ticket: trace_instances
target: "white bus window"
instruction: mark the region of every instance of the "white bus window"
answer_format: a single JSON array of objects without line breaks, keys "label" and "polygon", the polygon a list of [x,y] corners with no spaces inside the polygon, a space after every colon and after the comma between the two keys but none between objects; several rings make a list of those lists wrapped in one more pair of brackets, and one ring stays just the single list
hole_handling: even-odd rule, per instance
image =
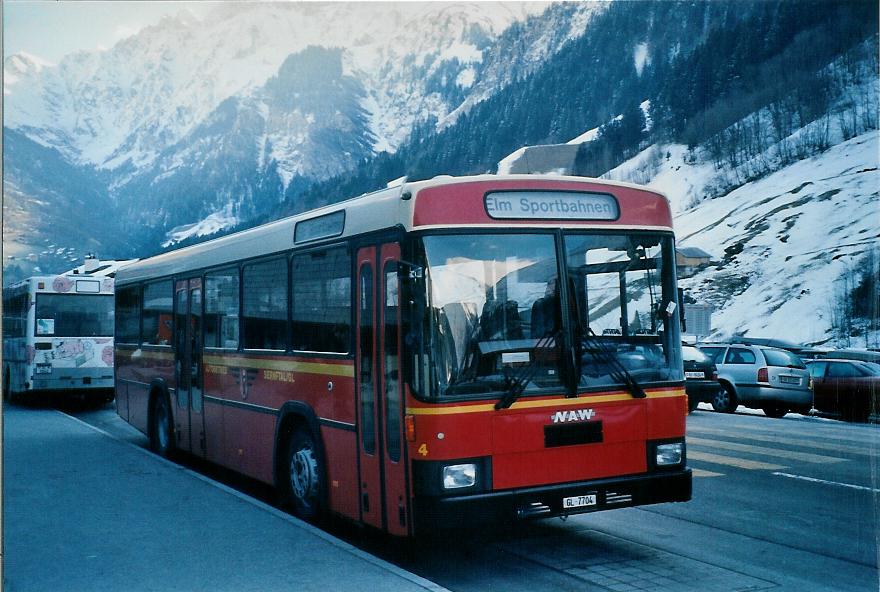
[{"label": "white bus window", "polygon": [[36,298],[36,336],[71,337],[87,337],[112,336],[114,331],[114,314],[113,297],[109,295],[38,294]]}]

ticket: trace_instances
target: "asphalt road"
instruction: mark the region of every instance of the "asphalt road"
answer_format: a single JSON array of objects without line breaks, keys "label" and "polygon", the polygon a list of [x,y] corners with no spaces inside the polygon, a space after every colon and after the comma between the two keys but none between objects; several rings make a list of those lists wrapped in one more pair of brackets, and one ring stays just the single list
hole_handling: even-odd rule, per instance
[{"label": "asphalt road", "polygon": [[[726,415],[700,409],[688,417],[688,463],[694,470],[694,494],[692,502],[634,508],[526,523],[498,532],[468,532],[444,538],[403,544],[342,523],[327,526],[335,536],[456,592],[495,590],[534,592],[565,590],[608,592],[655,591],[790,591],[795,592],[880,590],[878,571],[878,544],[880,521],[880,426],[847,424],[838,421],[792,415],[779,420],[748,413]],[[73,408],[66,411],[134,445],[145,446],[147,440],[117,418],[110,405],[94,410]],[[251,495],[270,501],[272,493],[262,486],[197,463],[194,467]]]}]

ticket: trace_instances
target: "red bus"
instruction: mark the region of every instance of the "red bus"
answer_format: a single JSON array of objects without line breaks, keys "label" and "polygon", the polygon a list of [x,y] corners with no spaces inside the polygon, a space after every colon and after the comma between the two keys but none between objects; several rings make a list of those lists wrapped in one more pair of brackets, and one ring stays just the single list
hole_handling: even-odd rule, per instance
[{"label": "red bus", "polygon": [[118,272],[116,295],[116,391],[118,415],[149,436],[152,449],[163,455],[178,449],[275,486],[294,513],[308,520],[326,512],[402,536],[478,521],[552,516],[691,499],[691,482],[684,442],[687,401],[684,388],[673,231],[667,198],[640,186],[572,177],[485,175],[411,182],[134,263]]}]

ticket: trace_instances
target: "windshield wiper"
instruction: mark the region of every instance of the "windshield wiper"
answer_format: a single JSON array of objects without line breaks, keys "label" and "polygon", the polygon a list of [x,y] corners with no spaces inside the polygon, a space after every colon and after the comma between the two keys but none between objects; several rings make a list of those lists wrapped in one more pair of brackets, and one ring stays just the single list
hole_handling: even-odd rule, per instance
[{"label": "windshield wiper", "polygon": [[543,349],[555,342],[561,331],[556,331],[548,334],[537,341],[532,349],[533,355],[527,364],[520,369],[516,375],[512,375],[509,368],[505,368],[505,394],[494,406],[496,410],[509,408],[521,395],[528,384],[536,374],[538,365],[538,350]]},{"label": "windshield wiper", "polygon": [[587,346],[587,350],[597,361],[611,369],[610,375],[614,380],[627,386],[634,398],[646,398],[647,394],[616,356],[616,352],[610,351],[601,341],[592,329],[588,327],[586,333],[582,335],[582,340]]}]

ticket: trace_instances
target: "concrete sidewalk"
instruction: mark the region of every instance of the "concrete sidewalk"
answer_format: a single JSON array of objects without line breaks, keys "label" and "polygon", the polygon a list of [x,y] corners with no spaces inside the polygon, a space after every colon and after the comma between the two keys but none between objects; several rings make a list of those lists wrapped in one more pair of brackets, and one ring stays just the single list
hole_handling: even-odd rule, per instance
[{"label": "concrete sidewalk", "polygon": [[445,589],[374,557],[280,511],[53,410],[3,406],[3,590],[10,592],[51,591],[261,591],[441,591]]}]

